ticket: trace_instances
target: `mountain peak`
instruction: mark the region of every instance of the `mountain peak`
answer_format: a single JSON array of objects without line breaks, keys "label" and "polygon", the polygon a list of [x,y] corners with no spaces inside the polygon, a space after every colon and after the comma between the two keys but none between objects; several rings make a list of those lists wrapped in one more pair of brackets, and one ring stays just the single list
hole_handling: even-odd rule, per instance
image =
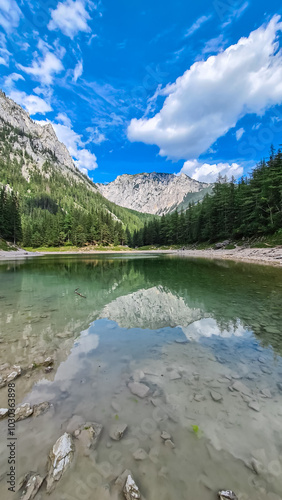
[{"label": "mountain peak", "polygon": [[207,191],[211,189],[211,185],[194,180],[183,173],[179,175],[171,173],[153,172],[147,173],[145,172],[138,174],[127,174],[119,175],[114,181],[107,184],[97,184],[98,189],[104,197],[115,203],[124,207],[136,210],[140,212],[160,215],[168,213],[179,207],[187,208],[189,201],[199,201]]}]

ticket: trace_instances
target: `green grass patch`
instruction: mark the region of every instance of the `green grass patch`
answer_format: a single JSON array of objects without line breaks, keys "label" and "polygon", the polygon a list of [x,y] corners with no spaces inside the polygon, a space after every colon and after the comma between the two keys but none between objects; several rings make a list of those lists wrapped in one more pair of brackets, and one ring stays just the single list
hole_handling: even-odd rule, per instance
[{"label": "green grass patch", "polygon": [[93,246],[79,247],[72,245],[65,245],[63,246],[54,247],[50,246],[30,247],[24,247],[24,250],[31,252],[41,252],[45,253],[60,252],[77,252],[86,253],[90,251],[119,251],[123,252],[126,251],[132,251],[132,249],[128,247],[124,246]]}]

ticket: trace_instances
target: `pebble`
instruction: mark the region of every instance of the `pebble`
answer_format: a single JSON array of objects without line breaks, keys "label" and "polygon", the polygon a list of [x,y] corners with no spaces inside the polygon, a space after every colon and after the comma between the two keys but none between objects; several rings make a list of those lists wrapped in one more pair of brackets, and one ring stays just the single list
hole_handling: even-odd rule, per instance
[{"label": "pebble", "polygon": [[116,423],[118,424],[113,424],[110,429],[109,434],[112,440],[119,441],[123,436],[128,427],[127,424],[123,423]]},{"label": "pebble", "polygon": [[47,411],[49,410],[49,408],[53,406],[48,402],[43,402],[39,404],[33,406],[33,416],[37,417],[43,414]]},{"label": "pebble", "polygon": [[263,365],[259,368],[261,368],[262,372],[270,375],[271,373],[272,375],[272,371],[267,367]]},{"label": "pebble", "polygon": [[254,401],[250,401],[252,402],[249,402],[248,407],[254,410],[254,411],[258,412],[260,411],[260,407],[258,403],[259,402]]},{"label": "pebble", "polygon": [[194,396],[194,400],[198,402],[201,402],[205,400],[205,396],[200,394],[195,394]]},{"label": "pebble", "polygon": [[19,421],[27,418],[33,414],[33,409],[30,405],[29,403],[25,403],[16,408],[15,413],[15,421]]},{"label": "pebble", "polygon": [[219,491],[218,496],[220,500],[238,500],[238,498],[234,492],[230,490],[221,490],[223,491]]},{"label": "pebble", "polygon": [[251,396],[251,392],[248,387],[243,384],[242,382],[238,381],[237,381],[232,385],[232,389],[245,395],[250,396]]},{"label": "pebble", "polygon": [[272,395],[269,389],[265,388],[267,389],[263,389],[262,388],[261,393],[265,398],[271,398],[272,396]]},{"label": "pebble", "polygon": [[126,480],[126,482],[123,490],[126,500],[136,500],[141,498],[141,495],[137,485],[131,475],[129,474]]},{"label": "pebble", "polygon": [[162,431],[161,434],[161,438],[165,440],[170,439],[171,439],[171,435],[167,432],[166,431]]},{"label": "pebble", "polygon": [[215,391],[210,391],[211,396],[212,398],[215,402],[219,402],[222,401],[223,397],[221,394]]},{"label": "pebble", "polygon": [[169,448],[173,449],[175,448],[175,444],[173,443],[171,439],[167,439],[166,441],[165,439],[165,446],[169,447]]},{"label": "pebble", "polygon": [[169,375],[169,378],[171,381],[181,379],[181,375],[177,372],[176,371],[172,371]]},{"label": "pebble", "polygon": [[129,383],[128,386],[132,394],[136,395],[141,398],[143,398],[147,396],[150,390],[150,388],[146,385],[142,383],[134,382],[133,383]]},{"label": "pebble", "polygon": [[133,455],[134,459],[138,461],[142,461],[146,459],[148,456],[147,452],[144,449],[140,448],[133,453]]}]

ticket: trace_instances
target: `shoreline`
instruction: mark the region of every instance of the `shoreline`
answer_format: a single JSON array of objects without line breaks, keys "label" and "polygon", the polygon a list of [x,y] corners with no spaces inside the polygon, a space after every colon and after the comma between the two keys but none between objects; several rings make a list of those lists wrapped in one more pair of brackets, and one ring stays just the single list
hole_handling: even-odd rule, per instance
[{"label": "shoreline", "polygon": [[135,250],[129,251],[104,250],[88,250],[57,252],[28,252],[24,250],[12,251],[0,251],[0,261],[7,261],[50,255],[119,255],[142,254],[164,254],[177,255],[182,257],[203,258],[213,260],[229,260],[237,262],[253,263],[263,265],[269,265],[278,267],[282,267],[282,246],[276,246],[278,247],[262,248],[249,248],[237,247],[231,250],[219,249],[218,250],[212,249],[203,250],[195,249],[181,249],[161,250],[156,249],[152,250]]}]

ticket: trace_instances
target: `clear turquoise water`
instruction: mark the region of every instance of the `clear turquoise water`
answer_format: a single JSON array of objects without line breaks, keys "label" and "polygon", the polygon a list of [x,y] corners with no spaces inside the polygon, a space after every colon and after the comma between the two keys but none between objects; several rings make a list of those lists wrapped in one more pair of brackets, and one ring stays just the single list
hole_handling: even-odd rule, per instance
[{"label": "clear turquoise water", "polygon": [[[232,488],[242,500],[282,499],[282,392],[278,389],[282,379],[282,269],[238,263],[179,258],[174,255],[50,256],[0,264],[0,363],[20,364],[24,372],[16,381],[17,403],[51,401],[55,409],[37,418],[29,418],[17,424],[17,477],[34,469],[44,475],[49,451],[56,440],[64,431],[72,415],[103,424],[103,433],[96,450],[87,457],[76,456],[72,469],[63,476],[54,493],[47,495],[44,487],[39,491],[40,498],[68,499],[115,498],[112,486],[114,479],[126,468],[131,469],[142,494],[147,500],[164,499],[213,500],[220,488]],[[7,452],[6,447],[7,424],[5,420],[0,423],[1,440],[0,469],[0,499],[11,498],[6,487]],[[150,394],[144,400],[132,395],[127,384],[141,376],[144,383],[150,387]],[[118,421],[128,423],[127,432],[121,441],[113,442],[109,437],[110,426]],[[29,370],[30,365],[50,355],[55,358],[54,370],[47,375],[41,367]],[[171,433],[175,448],[168,448],[160,437],[162,429]],[[149,454],[146,460],[137,462],[132,455],[140,446]],[[229,388],[239,381],[247,387],[250,396]],[[7,389],[0,390],[0,407],[7,407]],[[255,458],[259,464],[259,474],[255,473],[250,464]],[[223,397],[218,403],[212,399],[211,390]],[[248,404],[255,401],[260,411],[251,409]],[[73,293],[78,286],[85,299]]]}]

